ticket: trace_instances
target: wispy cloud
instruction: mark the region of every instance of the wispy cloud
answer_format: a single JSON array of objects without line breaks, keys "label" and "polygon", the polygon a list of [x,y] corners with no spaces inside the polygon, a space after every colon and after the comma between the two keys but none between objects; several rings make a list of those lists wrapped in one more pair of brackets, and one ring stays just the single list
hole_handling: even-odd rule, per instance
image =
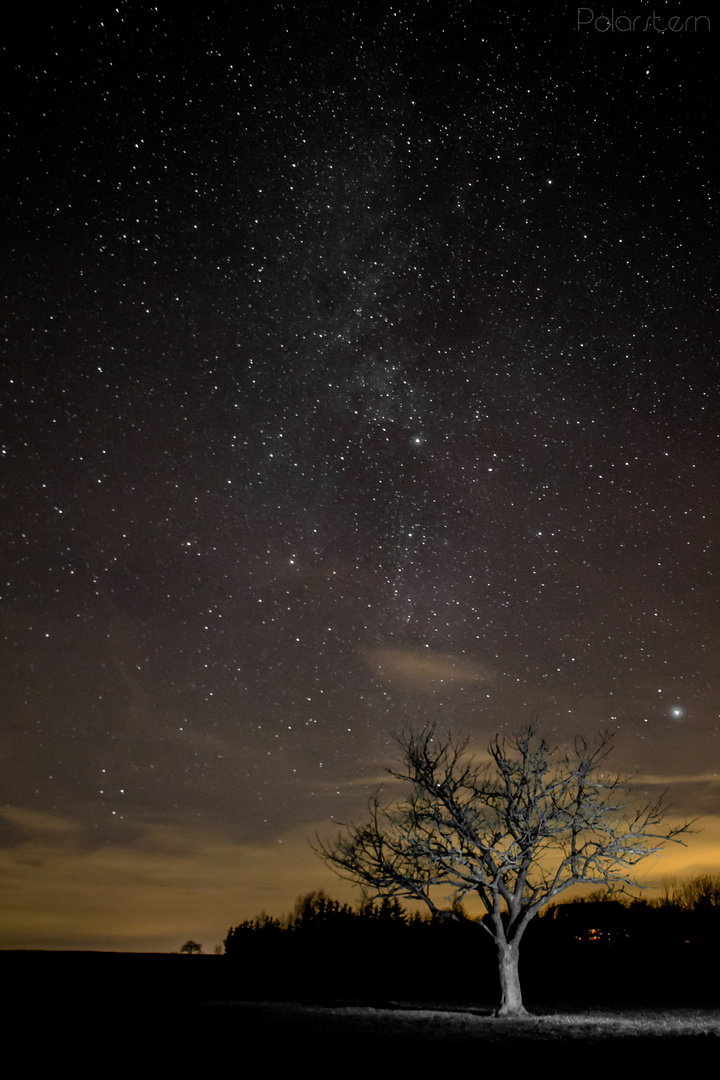
[{"label": "wispy cloud", "polygon": [[366,661],[376,674],[406,689],[428,691],[440,687],[457,687],[494,681],[494,673],[480,663],[457,655],[440,653],[427,649],[403,649],[383,648],[363,650],[363,654]]}]

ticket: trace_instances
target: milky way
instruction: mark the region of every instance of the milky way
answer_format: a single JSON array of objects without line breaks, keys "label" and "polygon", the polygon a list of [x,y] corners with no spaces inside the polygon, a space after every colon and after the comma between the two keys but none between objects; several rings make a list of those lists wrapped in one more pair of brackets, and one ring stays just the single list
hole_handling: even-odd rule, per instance
[{"label": "milky way", "polygon": [[278,911],[328,877],[306,845],[315,832],[358,813],[393,755],[392,730],[436,720],[483,748],[492,734],[535,720],[555,739],[615,730],[617,763],[653,796],[668,785],[677,814],[703,814],[706,827],[688,850],[686,865],[718,868],[717,487],[717,272],[715,60],[708,31],[601,33],[565,13],[401,3],[382,16],[332,6],[216,4],[188,14],[121,3],[103,15],[54,14],[4,48],[13,83],[5,114],[5,346],[3,411],[5,684],[2,833],[8,944],[173,948],[177,935],[216,934],[263,906]]}]

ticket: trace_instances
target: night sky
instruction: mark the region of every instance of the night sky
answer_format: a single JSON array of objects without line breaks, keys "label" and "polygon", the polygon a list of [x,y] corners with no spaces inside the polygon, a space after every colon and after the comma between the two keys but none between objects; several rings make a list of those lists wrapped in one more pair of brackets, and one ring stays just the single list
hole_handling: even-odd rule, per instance
[{"label": "night sky", "polygon": [[[444,3],[118,3],[30,8],[4,42],[2,467],[3,641],[0,826],[0,947],[175,950],[191,936],[210,952],[242,918],[290,910],[297,895],[321,887],[344,900],[360,897],[314,856],[308,841],[362,815],[396,750],[390,732],[435,720],[482,751],[493,735],[536,721],[552,741],[616,731],[615,768],[636,776],[639,795],[668,794],[675,819],[700,815],[703,830],[643,868],[653,884],[672,874],[720,872],[720,739],[718,649],[718,394],[717,35],[688,4],[634,3],[635,27],[582,24],[571,5]],[[664,29],[670,16],[694,17],[679,30]]]}]

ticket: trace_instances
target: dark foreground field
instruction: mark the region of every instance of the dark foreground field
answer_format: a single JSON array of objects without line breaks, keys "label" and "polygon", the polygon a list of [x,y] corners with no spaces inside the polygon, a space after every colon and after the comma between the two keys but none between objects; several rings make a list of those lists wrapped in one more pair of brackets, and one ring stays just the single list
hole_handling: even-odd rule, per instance
[{"label": "dark foreground field", "polygon": [[[494,992],[482,999],[432,995],[432,986],[412,997],[342,994],[338,982],[326,984],[327,993],[296,992],[287,996],[287,973],[267,978],[275,993],[251,993],[252,987],[225,958],[91,953],[0,953],[0,976],[11,1003],[5,1017],[9,1028],[33,1050],[36,1063],[57,1060],[58,1048],[72,1049],[74,1063],[133,1064],[169,1069],[207,1068],[208,1063],[229,1053],[239,1067],[259,1058],[275,1065],[338,1065],[354,1076],[393,1060],[425,1068],[476,1061],[486,1067],[502,1063],[510,1054],[515,1065],[529,1064],[545,1051],[573,1063],[586,1045],[603,1053],[603,1060],[619,1063],[626,1050],[645,1064],[667,1065],[671,1058],[681,1061],[700,1048],[716,1050],[720,1032],[720,1015],[713,983],[705,982],[705,993],[690,1003],[687,984],[666,977],[666,1001],[654,1000],[646,994],[573,999],[547,992],[527,1002],[533,1014],[522,1020],[497,1019],[492,1014]],[[676,987],[675,1000],[667,1000],[667,987]]]}]

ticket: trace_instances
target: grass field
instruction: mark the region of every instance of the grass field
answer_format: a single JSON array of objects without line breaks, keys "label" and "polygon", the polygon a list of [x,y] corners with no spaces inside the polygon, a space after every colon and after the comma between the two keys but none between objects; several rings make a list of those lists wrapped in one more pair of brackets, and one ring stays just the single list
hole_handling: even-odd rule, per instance
[{"label": "grass field", "polygon": [[399,1043],[430,1048],[441,1044],[479,1048],[489,1044],[563,1042],[580,1041],[603,1042],[704,1040],[720,1038],[720,1010],[654,1010],[560,1013],[531,1016],[525,1019],[500,1019],[469,1006],[417,1006],[401,1003],[366,1005],[275,1003],[249,1003],[237,1002],[212,1007],[212,1012],[219,1011],[230,1026],[238,1027],[256,1039],[279,1035],[293,1042],[356,1045]]}]

